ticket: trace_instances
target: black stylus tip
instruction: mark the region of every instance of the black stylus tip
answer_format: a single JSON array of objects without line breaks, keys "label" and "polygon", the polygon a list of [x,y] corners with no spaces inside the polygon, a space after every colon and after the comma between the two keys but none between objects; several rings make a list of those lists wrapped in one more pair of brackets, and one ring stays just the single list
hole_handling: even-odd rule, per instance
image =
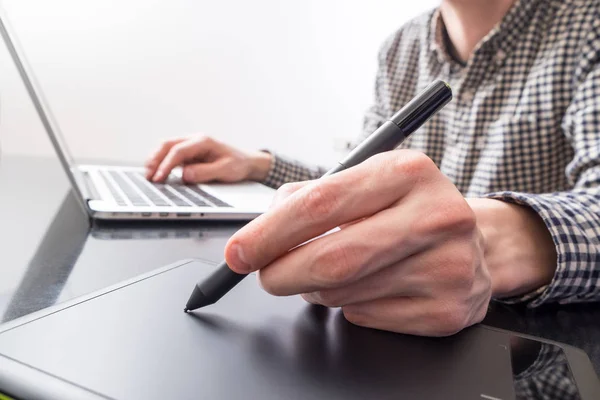
[{"label": "black stylus tip", "polygon": [[188,308],[184,308],[184,312],[187,313],[189,312],[189,309]]},{"label": "black stylus tip", "polygon": [[208,299],[201,290],[196,286],[191,296],[186,305],[186,310],[191,311],[195,310],[214,303],[214,300]]}]

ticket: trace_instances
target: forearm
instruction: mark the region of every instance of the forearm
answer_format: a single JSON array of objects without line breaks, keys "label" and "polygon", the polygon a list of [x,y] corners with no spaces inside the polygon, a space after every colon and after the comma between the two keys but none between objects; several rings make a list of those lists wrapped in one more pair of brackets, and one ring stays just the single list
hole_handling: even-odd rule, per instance
[{"label": "forearm", "polygon": [[485,260],[492,279],[492,296],[499,299],[523,295],[550,284],[555,273],[557,256],[554,242],[542,219],[530,208],[493,199],[467,199],[468,203],[475,212],[478,226],[483,236],[485,245]]}]

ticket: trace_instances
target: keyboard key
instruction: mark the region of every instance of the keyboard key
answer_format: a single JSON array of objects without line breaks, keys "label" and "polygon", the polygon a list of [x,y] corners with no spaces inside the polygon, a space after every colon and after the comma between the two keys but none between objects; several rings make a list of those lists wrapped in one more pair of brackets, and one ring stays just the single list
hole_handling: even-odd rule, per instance
[{"label": "keyboard key", "polygon": [[213,204],[218,207],[232,207],[232,206],[215,197],[196,186],[188,186],[188,189],[199,195]]},{"label": "keyboard key", "polygon": [[[166,207],[173,205],[165,200],[165,198],[177,206],[182,207],[192,207],[183,197],[197,207],[233,207],[196,186],[192,186],[165,184],[157,184],[147,181],[144,175],[140,172],[128,171],[122,173],[129,179],[125,179],[118,171],[107,171],[121,190],[129,200],[132,205],[144,207],[151,205]],[[119,205],[126,205],[125,201],[110,181],[104,177],[112,194]],[[140,196],[140,191],[145,196]]]},{"label": "keyboard key", "polygon": [[159,184],[154,184],[154,186],[157,190],[171,201],[177,206],[185,207],[189,207],[192,206],[167,188],[171,185]]},{"label": "keyboard key", "polygon": [[199,198],[188,192],[188,188],[184,186],[172,186],[172,188],[185,197],[197,206],[206,207],[212,207],[214,206],[204,200]]},{"label": "keyboard key", "polygon": [[110,175],[119,187],[125,194],[126,196],[134,206],[147,206],[149,205],[138,193],[133,187],[133,186],[126,181],[117,171],[109,171]]},{"label": "keyboard key", "polygon": [[111,194],[112,197],[118,206],[127,206],[126,202],[121,195],[115,188],[111,182],[102,174],[100,174]]},{"label": "keyboard key", "polygon": [[157,206],[171,206],[171,204],[169,203],[152,189],[154,185],[147,181],[143,175],[139,173],[129,171],[125,173],[129,178],[140,190],[149,199],[151,203]]}]

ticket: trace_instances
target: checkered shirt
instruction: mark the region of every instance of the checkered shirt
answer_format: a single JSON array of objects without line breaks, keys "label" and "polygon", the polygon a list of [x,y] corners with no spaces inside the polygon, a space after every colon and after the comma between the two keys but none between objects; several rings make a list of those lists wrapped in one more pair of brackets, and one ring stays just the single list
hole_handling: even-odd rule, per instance
[{"label": "checkered shirt", "polygon": [[[379,55],[379,67],[375,88],[375,104],[366,114],[363,134],[356,143],[370,134],[433,80],[442,79],[453,87],[454,99],[400,147],[421,150],[429,156],[465,197],[485,197],[528,206],[543,219],[553,238],[558,256],[556,273],[550,284],[524,296],[508,300],[527,301],[531,308],[549,302],[569,303],[600,300],[600,0],[521,0],[516,2],[502,20],[477,46],[466,64],[458,63],[450,54],[443,40],[445,29],[439,10],[434,10],[407,23],[384,43]],[[326,169],[307,166],[275,154],[265,184],[276,188],[287,182],[318,178]]]}]

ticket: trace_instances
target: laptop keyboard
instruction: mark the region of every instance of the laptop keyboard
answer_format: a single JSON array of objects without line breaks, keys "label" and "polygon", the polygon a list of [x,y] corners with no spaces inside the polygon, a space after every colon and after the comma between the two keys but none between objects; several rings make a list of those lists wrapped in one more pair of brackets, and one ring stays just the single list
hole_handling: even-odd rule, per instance
[{"label": "laptop keyboard", "polygon": [[174,206],[183,207],[190,207],[194,206],[207,207],[230,207],[232,206],[215,197],[196,186],[177,185],[152,183],[147,180],[142,173],[133,171],[103,170],[101,174],[108,188],[118,205],[123,206],[128,206],[127,200],[134,206],[140,206],[144,207],[151,206],[170,207]]}]

